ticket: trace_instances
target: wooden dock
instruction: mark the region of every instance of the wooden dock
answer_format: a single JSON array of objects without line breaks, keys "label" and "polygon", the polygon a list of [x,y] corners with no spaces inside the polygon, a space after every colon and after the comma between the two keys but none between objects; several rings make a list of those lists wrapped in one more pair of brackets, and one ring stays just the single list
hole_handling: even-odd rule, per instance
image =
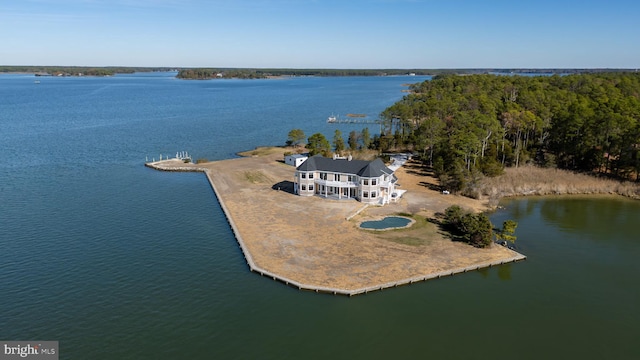
[{"label": "wooden dock", "polygon": [[344,119],[334,118],[336,119],[331,119],[327,120],[327,123],[332,124],[380,124],[383,122],[380,120],[365,119],[357,118],[348,118]]}]

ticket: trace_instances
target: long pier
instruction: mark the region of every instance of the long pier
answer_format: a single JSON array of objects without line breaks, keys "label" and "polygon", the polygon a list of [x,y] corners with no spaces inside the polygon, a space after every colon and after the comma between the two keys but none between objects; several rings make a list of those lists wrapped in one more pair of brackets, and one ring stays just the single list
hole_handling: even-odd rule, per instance
[{"label": "long pier", "polygon": [[210,170],[193,164],[183,164],[178,160],[172,159],[145,163],[145,166],[159,171],[180,172],[201,172],[205,174],[213,191],[216,196],[228,222],[241,249],[246,262],[248,264],[250,271],[254,272],[285,284],[292,287],[302,290],[339,295],[352,296],[415,283],[454,275],[519,261],[525,260],[527,257],[514,251],[515,256],[495,261],[478,263],[473,265],[418,275],[402,279],[354,289],[339,288],[320,286],[303,283],[275,273],[265,269],[256,264],[233,218],[232,214],[225,204],[223,198],[216,188],[214,182],[213,176]]},{"label": "long pier", "polygon": [[381,120],[361,119],[355,118],[351,119],[349,118],[345,119],[341,119],[335,118],[337,119],[331,119],[327,120],[327,123],[332,124],[379,124],[383,122]]}]

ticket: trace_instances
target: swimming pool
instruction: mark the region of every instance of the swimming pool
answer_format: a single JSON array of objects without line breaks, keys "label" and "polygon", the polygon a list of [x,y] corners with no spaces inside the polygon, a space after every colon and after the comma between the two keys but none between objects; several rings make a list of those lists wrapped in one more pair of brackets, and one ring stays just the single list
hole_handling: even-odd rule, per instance
[{"label": "swimming pool", "polygon": [[380,220],[376,220],[366,221],[360,223],[360,227],[364,229],[375,230],[385,230],[399,228],[409,227],[413,222],[413,220],[409,218],[397,216],[389,216]]}]

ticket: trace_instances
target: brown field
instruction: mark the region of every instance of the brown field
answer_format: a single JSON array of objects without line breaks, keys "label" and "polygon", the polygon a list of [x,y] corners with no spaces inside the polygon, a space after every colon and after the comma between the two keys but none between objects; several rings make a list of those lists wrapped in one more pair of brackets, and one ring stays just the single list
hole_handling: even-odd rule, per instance
[{"label": "brown field", "polygon": [[[255,265],[282,278],[311,286],[352,290],[379,286],[421,276],[494,262],[509,261],[520,255],[497,244],[486,249],[478,249],[463,243],[453,241],[428,219],[453,203],[469,209],[486,210],[487,202],[454,195],[443,195],[434,189],[435,179],[425,176],[417,164],[409,163],[395,172],[401,184],[400,188],[409,190],[399,202],[382,207],[370,206],[349,220],[345,220],[365,206],[354,200],[329,200],[316,197],[300,197],[292,194],[292,180],[294,168],[282,163],[284,148],[264,148],[246,152],[250,157],[194,165],[172,160],[156,163],[168,170],[184,171],[193,168],[205,169],[232,218]],[[356,226],[362,221],[400,213],[409,215],[417,221],[411,228],[379,232],[363,230]]]},{"label": "brown field", "polygon": [[640,198],[640,183],[624,182],[582,174],[564,170],[542,168],[530,166],[515,168],[509,168],[505,170],[505,174],[494,178],[483,178],[475,189],[481,199],[490,199],[493,205],[498,200],[503,197],[530,195],[538,195],[615,194],[638,199]]}]

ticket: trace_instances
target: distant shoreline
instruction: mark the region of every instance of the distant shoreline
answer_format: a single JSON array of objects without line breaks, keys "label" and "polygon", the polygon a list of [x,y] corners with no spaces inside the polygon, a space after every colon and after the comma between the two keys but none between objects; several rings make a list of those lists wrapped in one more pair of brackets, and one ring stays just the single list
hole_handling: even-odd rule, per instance
[{"label": "distant shoreline", "polygon": [[[590,73],[621,72],[637,72],[636,68],[448,68],[426,69],[405,68],[387,69],[338,69],[306,68],[239,68],[219,67],[201,68],[179,67],[141,67],[107,66],[98,67],[86,66],[54,66],[44,65],[40,66],[0,65],[0,73],[18,73],[29,74],[46,73],[51,74],[64,73],[75,74],[79,73],[88,74],[94,71],[99,71],[113,75],[125,73],[144,72],[167,72],[194,71],[207,72],[215,74],[222,73],[251,74],[259,78],[279,78],[285,76],[319,76],[323,77],[340,76],[433,76],[449,74],[463,75],[468,74],[511,74],[515,75],[522,74],[567,74]],[[245,78],[245,76],[228,76],[232,78]]]}]

